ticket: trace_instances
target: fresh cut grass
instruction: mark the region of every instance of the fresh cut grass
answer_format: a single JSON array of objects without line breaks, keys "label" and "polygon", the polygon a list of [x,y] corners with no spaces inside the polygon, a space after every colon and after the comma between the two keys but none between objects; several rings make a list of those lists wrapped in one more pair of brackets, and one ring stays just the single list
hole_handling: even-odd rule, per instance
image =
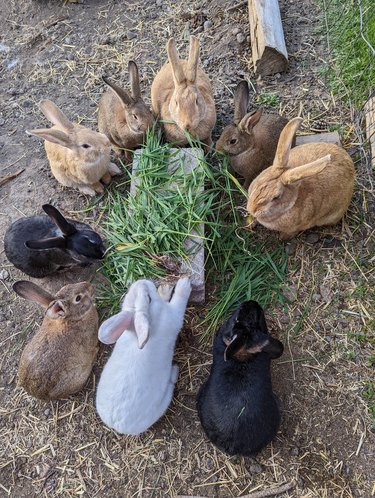
[{"label": "fresh cut grass", "polygon": [[[205,338],[209,338],[217,327],[244,299],[255,299],[265,306],[281,298],[280,286],[283,280],[286,264],[286,255],[282,247],[272,251],[268,250],[263,242],[256,241],[254,237],[244,226],[245,218],[246,193],[228,170],[226,159],[214,153],[208,159],[197,156],[200,168],[195,168],[189,173],[184,173],[183,161],[176,151],[161,142],[160,132],[153,130],[148,133],[146,143],[134,174],[137,188],[134,194],[128,193],[128,185],[109,194],[105,216],[105,231],[110,247],[104,261],[103,272],[111,284],[104,288],[100,298],[101,304],[107,308],[108,314],[117,312],[121,298],[130,284],[140,278],[157,280],[169,276],[179,276],[181,272],[180,261],[189,262],[189,250],[186,246],[186,240],[193,235],[201,239],[205,249],[206,284],[209,289],[213,289],[212,295],[207,294],[206,314],[203,320]],[[200,144],[192,142],[190,146],[195,147]],[[168,165],[173,167],[168,172]]]}]

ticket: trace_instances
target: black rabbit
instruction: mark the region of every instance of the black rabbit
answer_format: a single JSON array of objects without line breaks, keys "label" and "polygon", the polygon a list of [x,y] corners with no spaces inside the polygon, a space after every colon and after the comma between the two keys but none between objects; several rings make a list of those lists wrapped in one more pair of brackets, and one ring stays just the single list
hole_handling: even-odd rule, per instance
[{"label": "black rabbit", "polygon": [[254,301],[248,301],[243,303],[216,333],[213,348],[213,362],[209,378],[199,391],[197,399],[198,414],[205,432],[212,443],[221,450],[231,455],[241,455],[248,456],[256,454],[274,438],[278,430],[281,418],[277,400],[272,391],[270,371],[270,360],[281,356],[283,352],[283,344],[268,334],[264,313],[260,305]]},{"label": "black rabbit", "polygon": [[21,218],[16,221],[7,229],[4,240],[5,253],[8,259],[17,268],[32,277],[41,278],[59,271],[79,266],[86,266],[95,261],[103,258],[105,250],[101,237],[86,224],[71,219],[67,219],[52,205],[46,204],[41,206],[48,216],[43,215]]}]

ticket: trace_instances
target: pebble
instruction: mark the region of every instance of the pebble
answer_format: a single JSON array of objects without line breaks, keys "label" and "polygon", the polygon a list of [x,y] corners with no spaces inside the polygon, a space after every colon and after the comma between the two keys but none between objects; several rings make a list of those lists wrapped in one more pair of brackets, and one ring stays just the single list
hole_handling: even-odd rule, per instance
[{"label": "pebble", "polygon": [[126,37],[130,40],[133,39],[137,37],[137,34],[136,33],[132,31],[128,31],[126,36],[128,36]]},{"label": "pebble", "polygon": [[7,280],[9,277],[9,273],[8,271],[3,269],[4,270],[0,270],[0,280]]},{"label": "pebble", "polygon": [[311,232],[313,233],[309,233],[306,238],[306,242],[310,244],[314,244],[318,242],[320,238],[318,233],[317,233]]},{"label": "pebble", "polygon": [[240,32],[241,33],[238,33],[236,37],[237,41],[237,42],[241,44],[242,43],[246,40],[246,38],[244,34]]},{"label": "pebble", "polygon": [[207,30],[211,28],[213,24],[211,20],[206,20],[203,25],[204,30]]},{"label": "pebble", "polygon": [[249,468],[249,472],[253,474],[258,474],[262,472],[262,468],[260,464],[251,464]]},{"label": "pebble", "polygon": [[162,6],[163,2],[163,0],[156,0],[156,4],[158,7]]},{"label": "pebble", "polygon": [[232,30],[232,34],[235,36],[241,31],[240,28],[237,27]]},{"label": "pebble", "polygon": [[5,119],[1,118],[0,119],[0,126],[3,126],[5,123]]},{"label": "pebble", "polygon": [[293,447],[295,448],[292,448],[291,453],[293,456],[298,456],[299,453],[299,449],[297,447]]},{"label": "pebble", "polygon": [[50,412],[50,409],[48,408],[44,411],[44,415],[47,416],[49,416]]},{"label": "pebble", "polygon": [[297,246],[297,242],[295,241],[293,241],[286,244],[285,250],[288,255],[293,255],[295,253]]},{"label": "pebble", "polygon": [[290,285],[283,290],[283,295],[292,303],[296,301],[297,299],[297,287],[294,285]]}]

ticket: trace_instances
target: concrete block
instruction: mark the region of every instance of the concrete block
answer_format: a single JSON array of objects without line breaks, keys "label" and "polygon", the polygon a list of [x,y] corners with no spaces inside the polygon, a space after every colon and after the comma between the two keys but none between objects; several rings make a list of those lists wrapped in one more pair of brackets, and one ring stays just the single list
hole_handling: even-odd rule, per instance
[{"label": "concrete block", "polygon": [[[192,292],[190,298],[190,302],[199,303],[203,303],[205,299],[205,295],[204,248],[203,243],[200,237],[194,237],[194,232],[191,233],[192,237],[188,237],[185,242],[188,250],[191,250],[191,255],[189,261],[181,262],[181,274],[190,274],[192,286]],[[195,169],[201,168],[199,160],[203,158],[204,154],[202,149],[198,148],[185,148],[175,149],[170,149],[172,156],[168,170],[172,173],[177,161],[183,160],[184,173],[188,173]],[[142,153],[142,148],[134,152],[132,172],[134,173],[137,169],[139,159]],[[135,194],[137,186],[137,177],[133,176],[130,189],[131,196]],[[204,236],[204,226],[199,226],[199,233]],[[173,188],[174,184],[171,180],[170,188]],[[195,192],[197,196],[203,189],[203,186],[200,191]]]},{"label": "concrete block", "polygon": [[337,131],[332,132],[322,133],[317,134],[296,136],[296,146],[310,143],[319,142],[323,142],[332,143],[341,146],[341,143],[339,135]]}]

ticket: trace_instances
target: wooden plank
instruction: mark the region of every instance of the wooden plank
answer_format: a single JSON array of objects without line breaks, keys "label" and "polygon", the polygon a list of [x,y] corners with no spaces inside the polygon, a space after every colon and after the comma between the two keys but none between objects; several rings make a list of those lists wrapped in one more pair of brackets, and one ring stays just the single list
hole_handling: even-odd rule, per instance
[{"label": "wooden plank", "polygon": [[[191,232],[191,237],[186,237],[186,248],[192,252],[188,262],[181,262],[181,273],[185,273],[190,274],[192,289],[189,301],[195,303],[203,303],[205,299],[205,290],[204,251],[203,240],[199,237],[194,237],[195,232]],[[180,158],[183,158],[183,164],[184,172],[188,173],[194,169],[201,168],[199,159],[203,159],[204,153],[202,149],[198,148],[188,148],[170,149],[170,150],[174,162]],[[136,171],[139,158],[142,153],[142,149],[139,149],[134,152],[132,173]],[[130,189],[132,196],[135,192],[137,187],[137,177],[133,176]],[[204,235],[204,226],[199,226],[199,234]],[[167,170],[172,171],[173,163]],[[196,192],[196,196],[203,190],[203,186],[199,192]],[[173,189],[173,181],[169,186]]]},{"label": "wooden plank", "polygon": [[256,74],[266,76],[285,71],[288,66],[288,57],[284,37],[278,0],[249,0],[248,3],[251,43],[252,57]]},{"label": "wooden plank", "polygon": [[366,137],[370,147],[371,153],[371,161],[372,167],[375,171],[375,95],[373,95],[366,103],[364,107],[366,126]]},{"label": "wooden plank", "polygon": [[311,143],[317,142],[321,142],[332,143],[341,146],[341,143],[339,135],[337,131],[332,132],[322,133],[308,135],[301,135],[296,137],[296,146]]}]

